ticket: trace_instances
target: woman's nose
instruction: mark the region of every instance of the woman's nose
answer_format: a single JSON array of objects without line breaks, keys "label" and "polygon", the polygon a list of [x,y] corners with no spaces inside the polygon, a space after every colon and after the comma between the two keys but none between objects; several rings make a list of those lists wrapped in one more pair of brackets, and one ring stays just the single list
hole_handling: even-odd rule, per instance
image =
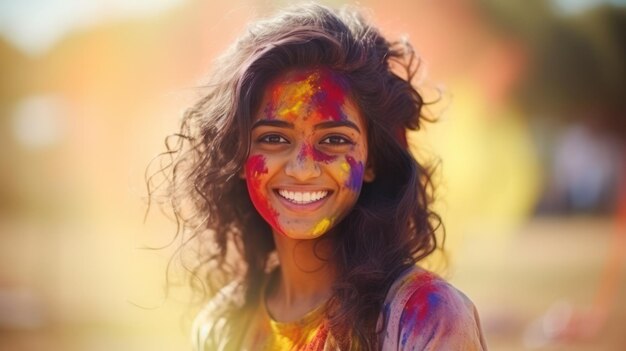
[{"label": "woman's nose", "polygon": [[304,144],[299,147],[298,153],[294,152],[286,166],[285,173],[290,176],[298,180],[303,181],[317,177],[321,174],[320,168],[318,162],[314,159],[311,145]]}]

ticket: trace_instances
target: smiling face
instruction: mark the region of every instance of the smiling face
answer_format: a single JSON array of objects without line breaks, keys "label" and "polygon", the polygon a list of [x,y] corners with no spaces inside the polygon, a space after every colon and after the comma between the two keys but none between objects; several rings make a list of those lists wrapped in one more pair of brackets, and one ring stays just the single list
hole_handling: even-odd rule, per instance
[{"label": "smiling face", "polygon": [[363,181],[372,181],[373,173],[366,168],[367,154],[366,128],[361,115],[349,96],[346,85],[338,74],[326,69],[294,70],[280,76],[269,84],[264,94],[259,110],[254,119],[251,135],[251,146],[250,155],[245,165],[245,176],[250,197],[256,209],[275,231],[293,239],[310,239],[318,237],[325,233],[349,213],[358,199]]}]

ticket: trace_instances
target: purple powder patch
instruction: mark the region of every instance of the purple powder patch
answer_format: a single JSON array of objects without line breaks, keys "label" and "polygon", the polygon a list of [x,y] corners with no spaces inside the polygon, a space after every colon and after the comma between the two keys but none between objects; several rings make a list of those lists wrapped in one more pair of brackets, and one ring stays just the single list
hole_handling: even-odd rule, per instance
[{"label": "purple powder patch", "polygon": [[362,185],[364,171],[364,167],[362,162],[357,162],[354,158],[350,156],[346,156],[346,160],[350,166],[350,174],[348,179],[345,185],[354,191],[359,191]]}]

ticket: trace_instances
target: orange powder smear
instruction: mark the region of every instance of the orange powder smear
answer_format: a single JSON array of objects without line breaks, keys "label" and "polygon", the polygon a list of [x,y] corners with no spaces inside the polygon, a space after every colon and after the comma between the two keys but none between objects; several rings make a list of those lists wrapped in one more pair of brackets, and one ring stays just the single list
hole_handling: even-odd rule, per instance
[{"label": "orange powder smear", "polygon": [[319,72],[313,72],[307,76],[304,80],[289,82],[283,85],[277,85],[272,92],[272,98],[273,102],[281,101],[280,106],[277,106],[277,117],[290,121],[294,121],[297,117],[306,113],[305,109],[310,109],[313,97],[320,89],[319,85],[315,83],[321,78]]}]

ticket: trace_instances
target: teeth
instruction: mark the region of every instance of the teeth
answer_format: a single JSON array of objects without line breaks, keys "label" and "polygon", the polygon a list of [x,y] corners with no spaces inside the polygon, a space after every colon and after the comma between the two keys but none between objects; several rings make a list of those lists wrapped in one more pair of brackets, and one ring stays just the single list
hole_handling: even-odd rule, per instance
[{"label": "teeth", "polygon": [[278,193],[284,198],[288,200],[297,204],[306,204],[314,202],[320,200],[328,195],[328,191],[306,192],[296,192],[284,190],[279,190]]}]

